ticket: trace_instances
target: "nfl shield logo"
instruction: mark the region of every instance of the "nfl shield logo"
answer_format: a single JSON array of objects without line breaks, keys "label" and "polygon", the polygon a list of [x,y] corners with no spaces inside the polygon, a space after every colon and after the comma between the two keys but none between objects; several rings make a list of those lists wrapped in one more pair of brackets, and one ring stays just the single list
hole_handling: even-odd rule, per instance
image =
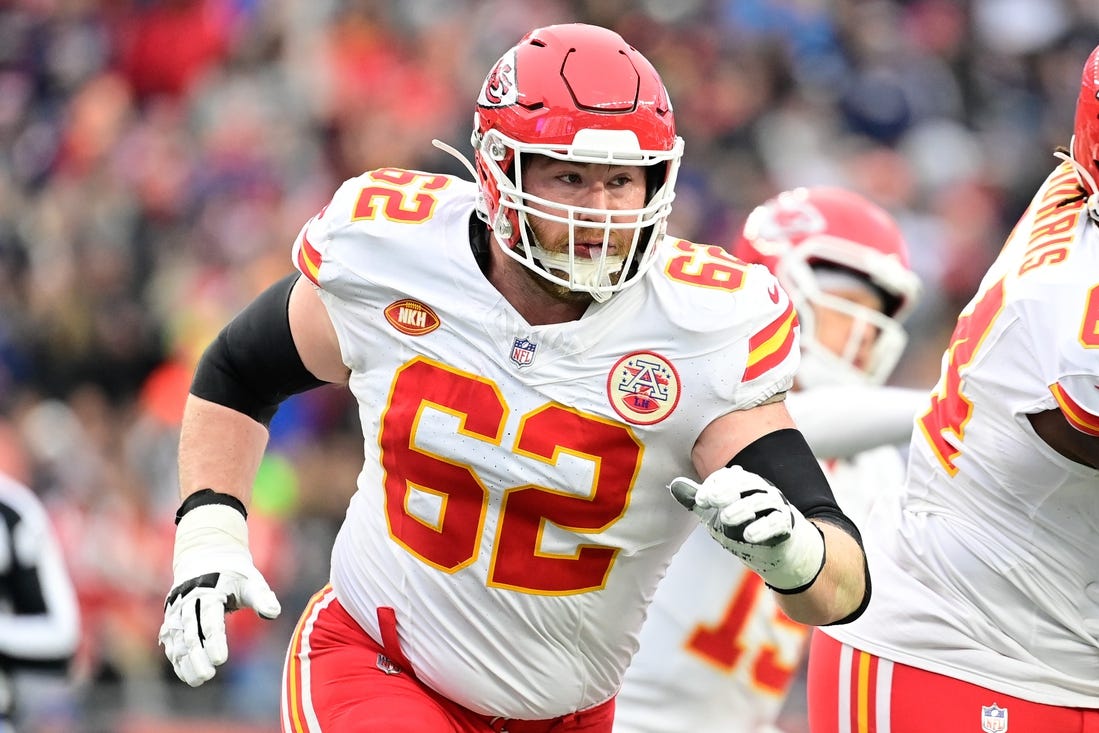
[{"label": "nfl shield logo", "polygon": [[516,338],[511,349],[511,361],[520,367],[529,366],[533,361],[537,345],[525,338]]},{"label": "nfl shield logo", "polygon": [[982,730],[988,733],[1005,733],[1008,729],[1008,709],[999,707],[995,702],[992,706],[982,706],[981,716]]},{"label": "nfl shield logo", "polygon": [[388,675],[393,675],[400,674],[402,670],[399,666],[382,653],[377,654],[376,667]]}]

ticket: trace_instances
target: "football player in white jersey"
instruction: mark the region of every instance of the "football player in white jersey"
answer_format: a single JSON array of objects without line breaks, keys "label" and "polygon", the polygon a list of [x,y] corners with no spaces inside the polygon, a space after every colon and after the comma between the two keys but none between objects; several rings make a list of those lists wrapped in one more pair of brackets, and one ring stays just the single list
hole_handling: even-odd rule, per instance
[{"label": "football player in white jersey", "polygon": [[1059,732],[1099,730],[1099,469],[1099,126],[1099,47],[1086,60],[1070,152],[1042,184],[959,319],[943,358],[940,380],[915,424],[906,481],[899,502],[876,503],[867,524],[867,552],[874,575],[874,597],[865,615],[849,628],[813,634],[809,666],[810,725],[814,733],[903,733],[953,731],[1024,731]]},{"label": "football player in white jersey", "polygon": [[[905,465],[896,444],[910,436],[917,407],[925,401],[926,391],[882,386],[907,343],[900,321],[915,306],[920,280],[909,267],[907,245],[889,213],[855,193],[827,186],[783,192],[752,211],[733,253],[745,261],[767,265],[790,296],[801,317],[802,363],[788,402],[796,422],[813,426],[804,434],[818,456],[830,458],[822,464],[842,508],[858,523],[877,493],[900,487]],[[760,733],[772,730],[806,650],[810,628],[789,620],[755,574],[740,565],[701,529],[695,531],[676,555],[657,590],[642,631],[640,648],[627,673],[616,703],[615,733]],[[817,449],[818,441],[829,441],[829,454]],[[828,421],[812,420],[814,413],[831,415]]]},{"label": "football player in white jersey", "polygon": [[197,367],[180,441],[181,504],[161,642],[180,679],[202,685],[228,657],[223,613],[244,606],[270,618],[281,612],[278,601],[250,559],[245,518],[250,487],[267,439],[266,422],[284,396],[326,382],[346,382],[359,404],[366,458],[332,553],[331,581],[306,607],[291,642],[285,666],[282,723],[286,731],[610,731],[616,691],[633,652],[647,604],[671,556],[698,522],[774,589],[785,614],[814,625],[854,618],[868,602],[869,579],[857,529],[837,505],[825,477],[782,402],[798,364],[797,313],[767,268],[747,265],[717,247],[690,244],[664,232],[683,148],[664,86],[650,63],[615,32],[573,23],[536,29],[505,53],[488,75],[475,106],[473,183],[454,177],[389,167],[347,181],[300,232],[291,255],[301,274],[275,284],[233,320],[210,346]]},{"label": "football player in white jersey", "polygon": [[45,507],[32,489],[0,472],[0,733],[13,733],[35,716],[19,699],[19,676],[28,672],[53,672],[60,680],[77,650],[80,638],[80,617],[77,596],[56,535]]}]

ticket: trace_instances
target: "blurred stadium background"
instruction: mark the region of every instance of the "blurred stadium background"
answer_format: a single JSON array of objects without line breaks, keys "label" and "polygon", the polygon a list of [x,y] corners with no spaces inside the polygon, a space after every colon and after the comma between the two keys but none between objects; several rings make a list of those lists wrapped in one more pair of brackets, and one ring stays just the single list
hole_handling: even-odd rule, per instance
[{"label": "blurred stadium background", "polygon": [[[252,530],[258,561],[283,601],[283,619],[263,624],[242,614],[232,617],[231,660],[213,682],[195,691],[176,681],[155,643],[164,594],[169,587],[177,428],[191,369],[202,347],[233,314],[270,281],[291,270],[288,249],[299,228],[347,177],[384,164],[466,175],[429,143],[434,136],[467,150],[473,102],[485,73],[501,53],[534,25],[580,20],[614,27],[647,55],[664,75],[687,146],[672,231],[688,239],[728,246],[751,207],[787,186],[826,183],[853,187],[887,207],[902,222],[927,290],[910,328],[914,336],[894,383],[930,387],[952,322],[1034,190],[1055,162],[1051,151],[1069,140],[1081,64],[1099,39],[1099,5],[1092,0],[675,0],[0,0],[0,467],[37,489],[55,518],[82,604],[84,640],[67,684],[33,678],[25,683],[26,731],[80,733],[274,731],[282,654],[298,610],[327,577],[328,548],[357,473],[361,438],[352,406],[341,390],[325,389],[288,401],[272,425],[272,444],[257,484]],[[800,692],[788,704],[787,731],[804,731]]]}]

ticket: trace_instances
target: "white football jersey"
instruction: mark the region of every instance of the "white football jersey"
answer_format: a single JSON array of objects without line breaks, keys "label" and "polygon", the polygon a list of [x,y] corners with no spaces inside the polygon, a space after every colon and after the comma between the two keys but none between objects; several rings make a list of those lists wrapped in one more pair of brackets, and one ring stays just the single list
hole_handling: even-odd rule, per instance
[{"label": "white football jersey", "polygon": [[[703,527],[696,529],[677,553],[658,588],[641,634],[640,649],[631,664],[616,702],[615,733],[760,733],[773,729],[791,684],[803,661],[809,628],[788,619],[760,578],[714,541]],[[821,462],[841,508],[861,528],[871,503],[884,492],[896,492],[904,480],[904,461],[896,446],[884,446],[861,453],[847,460]],[[802,393],[791,393],[789,400],[794,401]]]},{"label": "white football jersey", "polygon": [[332,583],[340,601],[372,637],[380,640],[377,607],[395,608],[402,648],[420,680],[449,698],[481,714],[541,720],[596,705],[615,695],[636,644],[645,609],[669,560],[698,521],[672,498],[665,485],[678,474],[692,476],[691,447],[708,423],[734,409],[750,408],[789,388],[798,362],[797,319],[792,303],[765,268],[743,264],[721,249],[665,239],[655,264],[638,284],[591,308],[578,321],[531,327],[484,277],[472,254],[469,233],[477,192],[475,185],[449,176],[382,168],[346,182],[325,209],[305,225],[294,247],[294,262],[316,285],[334,323],[364,429],[365,464],[332,553]]},{"label": "white football jersey", "polygon": [[1040,189],[957,324],[943,363],[941,378],[913,435],[907,482],[899,504],[877,504],[865,535],[874,591],[867,613],[851,625],[824,629],[835,638],[882,657],[1044,704],[1096,708],[1099,700],[1099,472],[1062,457],[1037,436],[1026,415],[1058,408],[1080,431],[1099,436],[1099,227],[1088,218],[1071,168],[1066,163],[1054,171]]}]

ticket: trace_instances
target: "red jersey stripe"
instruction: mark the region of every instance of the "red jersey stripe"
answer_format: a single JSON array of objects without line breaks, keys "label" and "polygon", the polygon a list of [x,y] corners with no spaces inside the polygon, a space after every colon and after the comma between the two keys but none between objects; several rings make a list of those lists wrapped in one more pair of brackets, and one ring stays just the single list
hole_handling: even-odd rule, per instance
[{"label": "red jersey stripe", "polygon": [[1050,385],[1050,390],[1068,421],[1078,430],[1086,434],[1099,437],[1099,416],[1093,415],[1073,400],[1058,382]]},{"label": "red jersey stripe", "polygon": [[749,353],[746,367],[741,381],[749,381],[758,377],[783,361],[789,354],[795,341],[795,328],[799,323],[797,315],[791,302],[780,317],[749,339]]},{"label": "red jersey stripe", "polygon": [[318,250],[309,242],[306,231],[302,231],[301,242],[297,254],[297,265],[301,272],[319,287],[319,271],[322,261],[322,256]]}]

